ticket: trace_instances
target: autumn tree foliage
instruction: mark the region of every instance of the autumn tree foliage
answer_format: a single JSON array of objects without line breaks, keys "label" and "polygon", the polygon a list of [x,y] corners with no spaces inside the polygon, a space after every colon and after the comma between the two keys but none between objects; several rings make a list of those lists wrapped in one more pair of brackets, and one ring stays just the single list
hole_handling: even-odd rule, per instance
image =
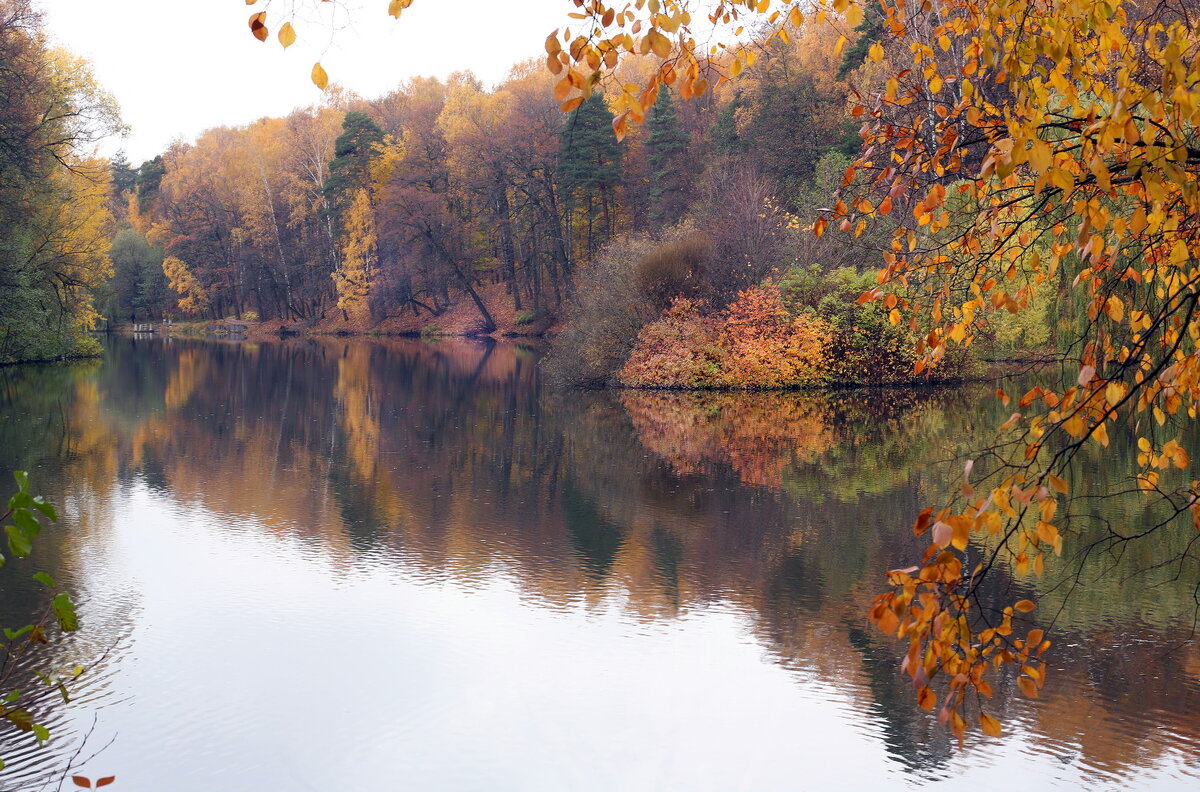
[{"label": "autumn tree foliage", "polygon": [[[708,2],[575,0],[571,24],[546,38],[546,60],[563,111],[577,111],[607,85],[618,138],[646,119],[664,83],[690,99],[755,69],[762,51],[828,22],[837,38],[826,51],[840,61],[833,77],[852,84],[862,147],[815,232],[835,227],[855,238],[882,228],[890,236],[880,277],[861,301],[881,304],[893,323],[916,335],[914,372],[937,371],[959,349],[985,337],[999,312],[1018,316],[1053,292],[1055,334],[1070,377],[1020,394],[997,394],[1014,409],[994,445],[966,469],[956,494],[921,511],[913,531],[932,540],[918,564],[890,575],[894,588],[877,599],[871,617],[910,645],[904,664],[919,701],[961,737],[970,712],[988,734],[1000,734],[1001,724],[986,708],[998,667],[1012,669],[1019,687],[1033,697],[1045,681],[1046,634],[1029,623],[1032,599],[997,605],[982,592],[998,568],[1040,575],[1061,547],[1073,492],[1072,462],[1087,442],[1108,446],[1111,432],[1133,433],[1142,452],[1128,474],[1151,516],[1147,525],[1118,526],[1083,554],[1123,548],[1155,534],[1200,528],[1200,486],[1182,474],[1192,462],[1179,437],[1179,424],[1194,417],[1200,368],[1197,277],[1196,117],[1200,96],[1194,17],[1186,5],[1114,0],[933,0],[926,2],[715,0]],[[717,136],[730,154],[748,150],[741,136],[756,126],[727,106]],[[630,56],[652,57],[657,65],[644,80],[613,85],[605,79]],[[755,39],[708,42],[697,27],[758,23]],[[767,80],[760,93],[767,107],[812,101],[807,85],[778,90]],[[756,121],[797,147],[806,146],[800,126],[783,113],[774,124],[768,113]],[[680,310],[662,330],[678,334],[690,312]]]},{"label": "autumn tree foliage", "polygon": [[775,287],[765,286],[745,290],[720,313],[706,316],[695,301],[678,297],[660,319],[646,325],[639,334],[633,351],[618,377],[623,385],[686,388],[745,388],[813,386],[826,382],[825,350],[830,330],[824,321],[810,314],[789,315]]},{"label": "autumn tree foliage", "polygon": [[95,351],[95,343],[85,335],[98,318],[92,292],[112,273],[108,253],[109,213],[108,164],[90,156],[93,142],[121,128],[114,101],[98,87],[86,62],[46,43],[41,18],[25,0],[0,1],[0,294],[0,362],[50,359]]},{"label": "autumn tree foliage", "polygon": [[333,274],[337,297],[337,306],[347,318],[362,319],[368,312],[372,281],[377,262],[375,222],[369,191],[361,187],[355,194],[353,201],[344,216],[344,244],[340,266]]}]

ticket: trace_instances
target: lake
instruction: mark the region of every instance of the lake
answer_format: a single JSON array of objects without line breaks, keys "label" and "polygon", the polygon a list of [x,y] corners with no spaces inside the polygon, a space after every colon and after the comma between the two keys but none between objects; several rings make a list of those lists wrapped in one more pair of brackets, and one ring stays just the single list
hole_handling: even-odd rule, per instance
[{"label": "lake", "polygon": [[[743,394],[571,392],[542,376],[537,349],[501,343],[297,339],[262,344],[128,338],[111,341],[103,362],[0,369],[0,471],[27,469],[36,490],[61,508],[62,526],[44,532],[33,557],[0,571],[6,625],[25,618],[45,597],[27,576],[46,569],[81,601],[82,630],[51,646],[51,662],[91,664],[71,703],[41,710],[56,737],[39,752],[28,734],[8,740],[0,789],[25,789],[77,752],[85,776],[116,775],[113,791],[324,790],[699,790],[1200,788],[1200,642],[1194,640],[1196,567],[1140,573],[1162,554],[1188,553],[1196,533],[1189,521],[1085,574],[1087,589],[1064,596],[1072,545],[1043,579],[1002,573],[991,591],[999,602],[1030,594],[1055,618],[1050,678],[1038,702],[1017,696],[1012,675],[998,677],[992,710],[1006,726],[1000,740],[970,732],[963,747],[917,705],[897,666],[901,647],[866,624],[867,602],[884,588],[885,569],[914,562],[924,545],[909,530],[914,516],[960,471],[962,455],[1004,417],[991,388]],[[1132,453],[1116,439],[1113,454],[1086,456],[1074,487],[1083,493],[1119,488]],[[1097,503],[1083,506],[1079,543],[1095,522],[1143,519],[1138,505]]]}]

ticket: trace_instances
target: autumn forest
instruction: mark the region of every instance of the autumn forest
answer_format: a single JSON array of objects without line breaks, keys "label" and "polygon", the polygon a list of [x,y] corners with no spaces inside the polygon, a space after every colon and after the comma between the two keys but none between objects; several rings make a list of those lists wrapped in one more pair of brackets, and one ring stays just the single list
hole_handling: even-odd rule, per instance
[{"label": "autumn forest", "polygon": [[[370,787],[398,771],[418,788],[554,788],[788,788],[793,743],[848,758],[813,771],[820,783],[935,785],[1034,767],[1033,787],[1185,788],[1200,776],[1200,672],[1194,632],[1200,601],[1200,486],[1193,472],[1200,366],[1200,5],[1139,0],[561,0],[563,24],[495,81],[465,69],[404,79],[381,93],[359,92],[332,62],[303,67],[312,102],[283,114],[201,130],[131,161],[118,96],[52,35],[53,1],[0,0],[0,471],[16,471],[0,586],[5,631],[0,718],[14,738],[0,750],[18,784],[159,785],[173,770],[147,754],[164,733],[183,754],[230,756],[180,789],[277,784],[260,755],[307,756],[329,740],[336,756],[301,780],[322,789]],[[313,0],[246,0],[244,37],[282,56],[321,36],[346,36],[336,15],[406,26],[426,0],[370,0],[361,10]],[[200,697],[236,677],[212,702],[228,712],[262,698],[217,738],[173,696]],[[352,712],[362,732],[296,729],[318,677],[341,704],[313,704],[330,724]],[[336,678],[329,670],[364,663],[390,680]]]}]

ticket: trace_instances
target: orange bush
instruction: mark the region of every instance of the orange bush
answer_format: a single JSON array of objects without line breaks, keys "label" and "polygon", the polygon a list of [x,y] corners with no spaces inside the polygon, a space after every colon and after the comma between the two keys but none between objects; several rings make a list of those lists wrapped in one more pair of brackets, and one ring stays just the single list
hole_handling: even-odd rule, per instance
[{"label": "orange bush", "polygon": [[686,388],[772,388],[823,385],[828,379],[825,352],[832,334],[828,323],[813,315],[790,316],[783,304],[777,287],[759,286],[740,292],[737,299],[722,311],[710,317],[702,313],[703,304],[684,298],[677,298],[660,319],[643,327],[633,351],[617,378],[621,384],[633,387]]}]

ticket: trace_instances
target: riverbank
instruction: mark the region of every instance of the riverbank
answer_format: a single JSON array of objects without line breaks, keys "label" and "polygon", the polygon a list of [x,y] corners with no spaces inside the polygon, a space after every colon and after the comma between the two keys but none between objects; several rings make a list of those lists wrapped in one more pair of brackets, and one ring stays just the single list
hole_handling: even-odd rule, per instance
[{"label": "riverbank", "polygon": [[[404,311],[378,319],[367,317],[345,319],[337,309],[330,310],[322,319],[291,320],[275,319],[256,321],[231,317],[213,320],[173,321],[169,324],[153,323],[153,332],[171,336],[192,338],[229,337],[256,340],[301,335],[432,337],[477,337],[510,338],[552,336],[562,327],[558,317],[544,311],[535,311],[525,306],[518,311],[503,284],[494,284],[477,289],[496,328],[488,332],[480,311],[466,295],[461,295],[440,313],[420,309]],[[116,331],[125,334],[134,332],[133,326],[123,326]]]}]

